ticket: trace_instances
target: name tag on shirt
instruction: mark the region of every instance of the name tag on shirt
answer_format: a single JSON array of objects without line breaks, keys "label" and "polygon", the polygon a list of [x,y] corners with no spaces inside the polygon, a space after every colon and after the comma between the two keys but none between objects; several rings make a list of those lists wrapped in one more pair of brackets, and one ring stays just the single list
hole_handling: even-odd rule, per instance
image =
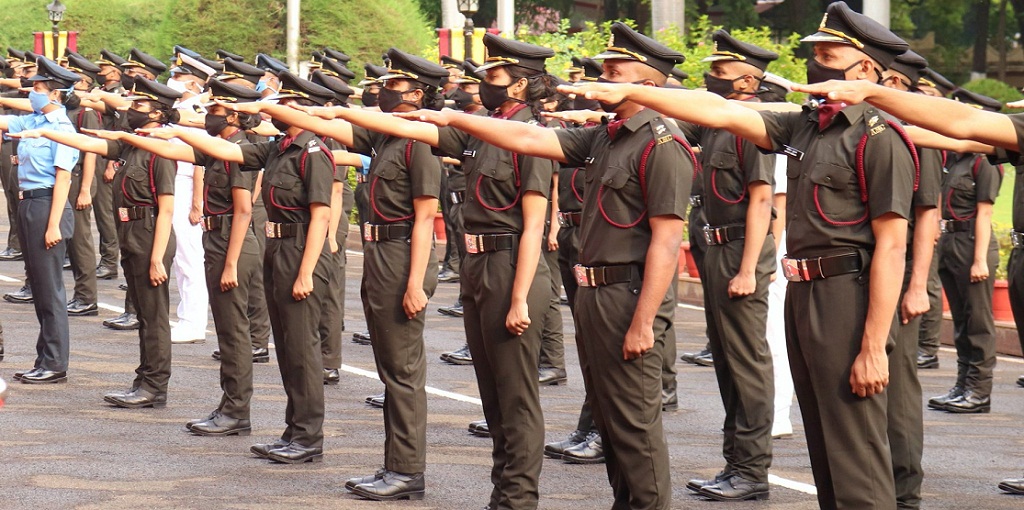
[{"label": "name tag on shirt", "polygon": [[781,153],[794,158],[801,162],[804,157],[805,153],[791,146],[787,145],[783,145]]}]

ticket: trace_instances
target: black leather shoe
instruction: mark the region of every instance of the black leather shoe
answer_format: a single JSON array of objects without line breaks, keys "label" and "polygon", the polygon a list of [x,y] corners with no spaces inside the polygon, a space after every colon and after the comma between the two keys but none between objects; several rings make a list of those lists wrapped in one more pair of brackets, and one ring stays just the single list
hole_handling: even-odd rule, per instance
[{"label": "black leather shoe", "polygon": [[322,448],[306,447],[298,443],[292,442],[285,446],[272,449],[267,452],[266,458],[274,462],[290,464],[296,464],[308,462],[322,462],[323,458],[323,453]]},{"label": "black leather shoe", "polygon": [[437,278],[438,282],[443,283],[454,283],[459,281],[460,277],[459,273],[453,271],[449,269],[445,269],[439,273]]},{"label": "black leather shoe", "polygon": [[564,369],[554,368],[539,368],[538,385],[564,385],[567,381],[567,374]]},{"label": "black leather shoe", "polygon": [[351,491],[356,486],[362,484],[369,484],[381,479],[386,472],[386,469],[380,468],[372,475],[360,477],[354,477],[347,480],[345,484],[345,488]]},{"label": "black leather shoe", "polygon": [[74,299],[67,303],[67,312],[69,316],[98,316],[98,307],[96,303],[89,304],[77,299]]},{"label": "black leather shoe", "polygon": [[217,412],[217,415],[208,420],[199,422],[192,425],[190,431],[194,434],[202,436],[227,436],[231,435],[248,436],[251,434],[251,422],[247,419],[235,419]]},{"label": "black leather shoe", "polygon": [[[1024,387],[1024,374],[1017,379],[1017,385],[1021,387]],[[2,346],[0,346],[0,355],[2,355]],[[1,357],[0,357],[1,360],[3,358]]]},{"label": "black leather shoe", "polygon": [[371,345],[371,340],[370,333],[367,331],[353,333],[352,342],[361,345]]},{"label": "black leather shoe", "polygon": [[686,483],[686,488],[694,492],[698,492],[702,486],[715,485],[726,479],[730,476],[727,472],[723,470],[717,474],[711,479],[691,479]]},{"label": "black leather shoe", "polygon": [[3,299],[12,303],[32,303],[33,299],[31,287],[24,285],[19,291],[4,294]]},{"label": "black leather shoe", "polygon": [[25,374],[20,378],[20,382],[24,384],[39,384],[62,383],[67,381],[67,375],[66,371],[58,372],[41,369],[36,370]]},{"label": "black leather shoe", "polygon": [[122,291],[127,291],[128,289],[128,287],[126,283],[121,283],[118,285],[118,289]]},{"label": "black leather shoe", "polygon": [[22,252],[8,247],[4,250],[0,252],[0,260],[7,261],[19,261],[24,259]]},{"label": "black leather shoe", "polygon": [[674,383],[673,388],[669,390],[663,389],[662,392],[662,408],[663,412],[670,412],[678,410],[678,396]]},{"label": "black leather shoe", "polygon": [[981,397],[971,390],[967,390],[960,396],[947,402],[944,409],[948,412],[961,414],[974,413],[989,413],[991,410],[991,400],[989,396]]},{"label": "black leather shoe", "polygon": [[425,492],[425,479],[423,473],[409,474],[404,474],[386,470],[382,478],[369,483],[359,484],[351,489],[352,493],[364,498],[379,501],[385,501],[405,499],[412,500],[423,500]]},{"label": "black leather shoe", "polygon": [[734,474],[716,484],[702,486],[697,492],[704,497],[720,501],[768,500],[770,491],[768,482],[753,482]]},{"label": "black leather shoe", "polygon": [[565,462],[572,464],[590,464],[603,463],[605,460],[601,438],[599,434],[595,432],[591,432],[588,436],[586,441],[564,451],[562,458]]},{"label": "black leather shoe", "polygon": [[455,351],[444,353],[440,356],[442,360],[455,365],[471,365],[473,362],[472,356],[467,344]]},{"label": "black leather shoe", "polygon": [[702,356],[710,355],[710,350],[706,348],[698,352],[693,352],[685,353],[680,356],[680,360],[684,362],[694,364],[698,364],[695,360],[697,357]]},{"label": "black leather shoe", "polygon": [[937,410],[945,410],[945,407],[948,402],[962,396],[965,390],[959,386],[954,386],[946,394],[930,398],[927,404],[929,408]]},{"label": "black leather shoe", "polygon": [[105,266],[99,266],[96,270],[96,278],[102,280],[109,280],[117,278],[118,274],[116,268],[109,267]]},{"label": "black leather shoe", "polygon": [[22,377],[26,375],[33,374],[41,370],[41,368],[35,367],[34,368],[27,370],[16,372],[13,375],[13,380],[20,381]]},{"label": "black leather shoe", "polygon": [[125,312],[113,319],[103,320],[103,326],[113,329],[123,331],[132,330],[136,330],[140,328],[140,324],[135,314]]},{"label": "black leather shoe", "polygon": [[564,451],[585,441],[587,437],[587,431],[575,430],[565,440],[546,444],[544,448],[544,456],[555,459],[561,459]]},{"label": "black leather shoe", "polygon": [[3,361],[4,357],[4,351],[3,340],[4,339],[0,338],[0,361]]},{"label": "black leather shoe", "polygon": [[[252,351],[253,359],[253,363],[269,363],[269,350],[266,348],[253,348]],[[221,360],[221,353],[219,349],[214,350],[211,357],[216,360]]]},{"label": "black leather shoe", "polygon": [[118,407],[134,409],[149,407],[156,408],[165,408],[167,403],[166,394],[154,394],[140,388],[138,388],[131,392],[126,394],[109,394],[104,397],[105,401]]},{"label": "black leather shoe", "polygon": [[697,365],[707,367],[713,367],[714,363],[713,356],[710,350],[706,351],[703,351],[694,357],[693,362]]},{"label": "black leather shoe", "polygon": [[127,390],[110,392],[104,395],[104,401],[111,402],[107,399],[116,398],[124,398],[128,395],[132,394],[140,388],[137,386],[133,386]]},{"label": "black leather shoe", "polygon": [[1007,479],[1003,480],[999,483],[998,488],[1011,494],[1024,495],[1024,477],[1019,479]]},{"label": "black leather shoe", "polygon": [[929,355],[919,352],[917,356],[917,361],[916,361],[918,369],[938,369],[940,365],[939,360],[937,355]]},{"label": "black leather shoe", "polygon": [[220,410],[216,409],[206,416],[206,417],[195,419],[190,420],[185,423],[185,428],[190,431],[195,424],[212,420],[220,414]]},{"label": "black leather shoe", "polygon": [[452,317],[464,317],[464,308],[461,301],[457,301],[455,304],[449,307],[439,307],[438,311],[440,314]]},{"label": "black leather shoe", "polygon": [[372,407],[379,408],[384,408],[386,398],[385,393],[381,393],[381,394],[369,396],[366,398],[365,402]]},{"label": "black leather shoe", "polygon": [[323,380],[325,385],[338,385],[340,381],[340,373],[339,369],[328,369],[324,368],[323,371]]},{"label": "black leather shoe", "polygon": [[65,256],[63,263],[63,269],[67,270],[71,269],[71,262],[69,257]]},{"label": "black leather shoe", "polygon": [[274,442],[269,444],[265,443],[255,444],[250,447],[250,452],[261,458],[267,458],[270,451],[279,448],[287,447],[290,444],[286,441],[279,439]]},{"label": "black leather shoe", "polygon": [[480,420],[469,423],[468,430],[472,435],[480,437],[490,437],[489,427],[486,420]]}]

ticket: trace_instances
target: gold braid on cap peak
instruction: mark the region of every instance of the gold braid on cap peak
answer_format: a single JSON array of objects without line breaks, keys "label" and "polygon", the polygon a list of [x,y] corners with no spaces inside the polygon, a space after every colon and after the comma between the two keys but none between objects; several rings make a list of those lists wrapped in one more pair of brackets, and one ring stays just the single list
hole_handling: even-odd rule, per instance
[{"label": "gold braid on cap peak", "polygon": [[827,27],[826,25],[828,17],[828,13],[825,13],[819,26],[818,31],[844,39],[859,49],[864,49],[865,45],[856,38],[848,35],[844,32]]}]

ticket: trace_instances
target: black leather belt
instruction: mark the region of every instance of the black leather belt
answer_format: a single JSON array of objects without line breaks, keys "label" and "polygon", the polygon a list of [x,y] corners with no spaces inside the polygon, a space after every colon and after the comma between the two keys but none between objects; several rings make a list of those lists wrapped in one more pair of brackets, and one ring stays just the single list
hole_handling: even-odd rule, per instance
[{"label": "black leather belt", "polygon": [[845,254],[803,259],[797,259],[786,257],[782,259],[784,273],[787,280],[793,282],[801,282],[827,278],[840,275],[859,272],[863,269],[863,264],[859,253],[847,253]]},{"label": "black leather belt", "polygon": [[519,235],[517,234],[485,234],[481,235],[469,234],[465,234],[464,239],[466,247],[467,253],[471,254],[507,250],[512,250]]},{"label": "black leather belt", "polygon": [[452,191],[450,194],[452,204],[461,204],[465,202],[465,191]]},{"label": "black leather belt", "polygon": [[133,207],[121,207],[117,209],[118,215],[118,219],[122,222],[127,222],[150,218],[156,216],[157,210],[154,206],[135,206]]},{"label": "black leather belt", "polygon": [[265,228],[265,233],[267,238],[273,238],[278,239],[296,237],[301,232],[305,232],[307,225],[306,223],[278,223],[267,221]]},{"label": "black leather belt", "polygon": [[232,216],[231,214],[225,214],[221,215],[204,216],[200,223],[204,232],[220,229]]},{"label": "black leather belt", "polygon": [[40,188],[42,189],[24,190],[19,192],[19,199],[27,199],[43,197],[49,197],[53,195],[53,188]]},{"label": "black leather belt", "polygon": [[404,240],[410,238],[412,229],[408,224],[378,224],[364,223],[363,228],[363,239],[367,242],[377,242],[398,239]]},{"label": "black leather belt", "polygon": [[722,245],[737,240],[741,240],[745,238],[745,226],[740,225],[738,226],[729,226],[717,227],[703,226],[703,235],[705,240],[708,245]]},{"label": "black leather belt", "polygon": [[581,225],[582,217],[582,212],[558,212],[557,218],[560,226],[563,227],[572,227]]},{"label": "black leather belt", "polygon": [[640,270],[636,265],[628,264],[626,265],[621,265],[590,267],[579,265],[573,266],[573,272],[578,286],[583,287],[593,287],[602,286],[620,283],[627,283],[640,276]]},{"label": "black leather belt", "polygon": [[692,207],[703,207],[703,195],[691,195],[689,198],[689,202]]},{"label": "black leather belt", "polygon": [[1012,229],[1010,232],[1012,247],[1016,248],[1024,246],[1024,232],[1017,231]]},{"label": "black leather belt", "polygon": [[970,220],[942,220],[941,224],[941,229],[942,233],[951,233],[972,231],[974,228],[974,219]]}]

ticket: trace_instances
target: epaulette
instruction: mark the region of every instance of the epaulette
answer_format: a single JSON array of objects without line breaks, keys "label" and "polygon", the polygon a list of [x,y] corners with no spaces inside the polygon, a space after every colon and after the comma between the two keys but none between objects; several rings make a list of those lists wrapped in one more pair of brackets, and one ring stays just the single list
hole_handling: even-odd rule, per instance
[{"label": "epaulette", "polygon": [[649,123],[652,133],[657,145],[660,145],[671,141],[675,138],[662,117],[659,116],[652,119]]},{"label": "epaulette", "polygon": [[888,123],[887,123],[885,118],[883,118],[875,108],[869,108],[865,110],[863,117],[867,128],[867,132],[869,136],[873,137],[886,131]]}]

